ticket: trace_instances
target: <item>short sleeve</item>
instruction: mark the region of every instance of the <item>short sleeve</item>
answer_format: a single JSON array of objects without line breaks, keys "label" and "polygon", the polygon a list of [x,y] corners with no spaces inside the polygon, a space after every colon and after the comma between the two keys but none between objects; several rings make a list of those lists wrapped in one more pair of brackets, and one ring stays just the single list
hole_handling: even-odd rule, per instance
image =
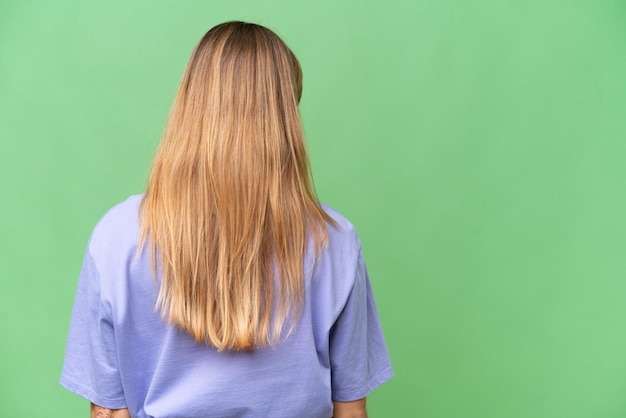
[{"label": "short sleeve", "polygon": [[346,304],[332,328],[330,334],[330,352],[332,397],[333,401],[352,401],[366,397],[373,389],[390,379],[393,374],[371,286],[362,255],[359,253],[355,282]]},{"label": "short sleeve", "polygon": [[63,368],[60,382],[62,386],[97,405],[112,409],[126,408],[126,402],[117,366],[114,330],[110,315],[110,309],[101,301],[99,276],[95,263],[87,250],[81,271],[74,303],[67,343]]}]

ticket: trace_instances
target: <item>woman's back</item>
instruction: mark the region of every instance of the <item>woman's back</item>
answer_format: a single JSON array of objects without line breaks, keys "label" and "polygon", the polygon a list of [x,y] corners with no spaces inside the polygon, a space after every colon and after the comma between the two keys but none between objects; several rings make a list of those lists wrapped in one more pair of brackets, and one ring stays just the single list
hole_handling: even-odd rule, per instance
[{"label": "woman's back", "polygon": [[138,209],[142,196],[133,196],[109,211],[97,225],[91,237],[81,275],[67,348],[67,358],[61,382],[64,386],[97,404],[112,408],[129,408],[133,417],[321,417],[332,417],[332,400],[353,400],[365,397],[372,389],[390,378],[392,374],[361,253],[360,243],[351,224],[337,212],[325,207],[337,224],[337,228],[329,228],[328,245],[313,267],[309,253],[305,260],[305,302],[299,319],[292,332],[273,347],[244,351],[219,351],[205,344],[199,344],[187,333],[166,324],[154,308],[158,292],[152,277],[150,260],[146,250],[136,257],[139,238]]}]

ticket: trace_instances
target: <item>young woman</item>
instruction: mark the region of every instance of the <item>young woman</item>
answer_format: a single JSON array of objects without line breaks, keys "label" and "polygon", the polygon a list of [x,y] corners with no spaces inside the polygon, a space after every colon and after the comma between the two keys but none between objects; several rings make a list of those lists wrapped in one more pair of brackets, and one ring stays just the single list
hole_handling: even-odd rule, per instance
[{"label": "young woman", "polygon": [[366,417],[365,397],[376,387],[393,376],[357,234],[345,217],[316,200],[310,177],[309,163],[298,108],[303,81],[298,61],[286,45],[269,29],[250,23],[230,22],[213,27],[200,41],[191,55],[154,163],[145,194],[132,197],[111,209],[98,223],[91,236],[83,264],[74,305],[61,381],[63,386],[92,402],[92,417],[346,417]]}]

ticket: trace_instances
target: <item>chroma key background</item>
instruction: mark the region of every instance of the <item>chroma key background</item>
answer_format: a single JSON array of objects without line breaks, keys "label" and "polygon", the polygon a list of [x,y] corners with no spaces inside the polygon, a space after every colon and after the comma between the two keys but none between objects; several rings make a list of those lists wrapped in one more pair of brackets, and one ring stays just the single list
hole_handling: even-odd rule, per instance
[{"label": "chroma key background", "polygon": [[284,38],[300,59],[304,72],[304,91],[301,107],[320,199],[350,217],[360,234],[396,376],[369,396],[368,405],[372,418],[614,418],[626,416],[626,3],[620,0],[441,0],[347,1],[316,0],[150,1],[4,0],[0,3],[0,372],[0,417],[86,417],[88,403],[61,388],[58,382],[77,277],[90,230],[109,207],[144,188],[149,165],[179,81],[193,46],[210,27],[227,20],[248,20],[268,26]]}]

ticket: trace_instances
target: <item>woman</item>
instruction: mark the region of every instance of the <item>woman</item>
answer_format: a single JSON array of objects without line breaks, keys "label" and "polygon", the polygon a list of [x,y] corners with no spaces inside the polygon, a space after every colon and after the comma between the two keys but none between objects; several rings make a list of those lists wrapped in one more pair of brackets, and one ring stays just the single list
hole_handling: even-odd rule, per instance
[{"label": "woman", "polygon": [[393,376],[358,239],[352,225],[336,211],[317,202],[312,186],[308,159],[298,108],[302,87],[301,69],[293,53],[273,32],[259,25],[230,21],[212,28],[194,49],[172,109],[166,130],[155,158],[146,193],[132,197],[108,211],[92,232],[79,281],[61,380],[62,385],[92,402],[92,416],[135,417],[366,417],[365,396]]}]

